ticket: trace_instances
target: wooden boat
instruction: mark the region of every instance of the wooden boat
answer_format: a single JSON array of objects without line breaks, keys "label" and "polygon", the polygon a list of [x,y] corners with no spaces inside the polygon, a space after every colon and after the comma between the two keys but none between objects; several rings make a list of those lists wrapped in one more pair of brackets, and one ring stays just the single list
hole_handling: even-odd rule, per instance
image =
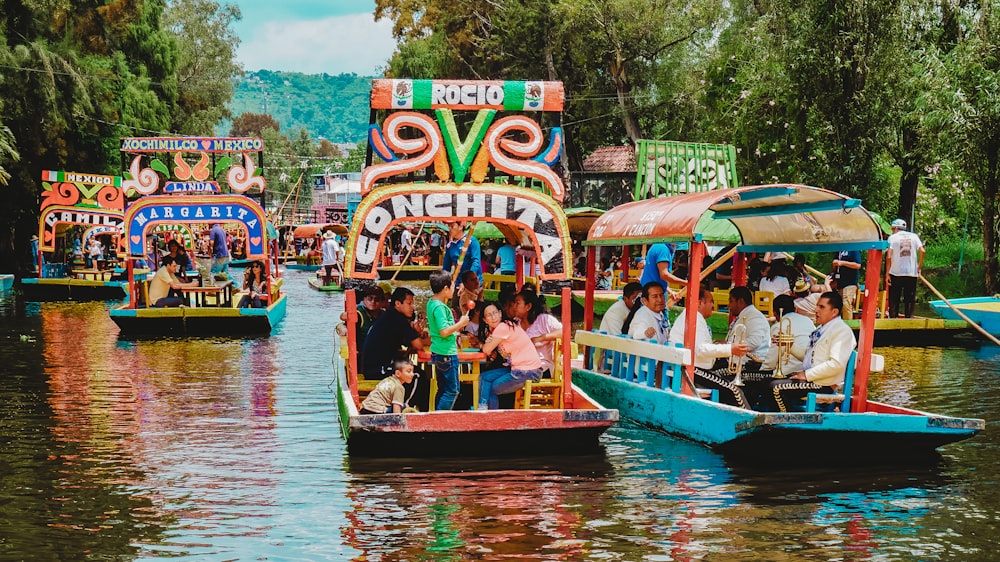
[{"label": "wooden boat", "polygon": [[[218,336],[268,335],[285,315],[287,303],[276,261],[277,243],[271,239],[265,213],[257,201],[243,194],[252,189],[264,192],[264,178],[258,174],[251,153],[262,151],[262,142],[258,139],[182,138],[177,139],[123,139],[122,151],[132,156],[130,178],[122,184],[125,189],[143,195],[128,205],[124,215],[125,244],[122,250],[126,258],[129,295],[125,303],[110,310],[110,315],[124,336],[206,334]],[[149,280],[136,276],[132,260],[144,256],[148,237],[159,224],[180,224],[205,226],[217,222],[229,228],[240,228],[246,236],[248,258],[263,260],[268,278],[264,308],[238,308],[243,292],[235,289],[233,281],[216,281],[213,276],[202,280],[201,286],[182,289],[187,304],[181,307],[157,308],[149,306]],[[229,193],[223,193],[217,181],[209,181],[209,155],[231,166],[225,175]],[[158,158],[163,152],[172,153],[174,177],[168,176],[160,194],[161,176],[169,170]],[[193,153],[200,161],[192,167],[185,159],[185,153]],[[216,165],[216,175],[222,174],[222,168]]]},{"label": "wooden boat", "polygon": [[86,231],[80,235],[84,252],[90,239],[95,236],[112,237],[112,248],[117,245],[123,222],[124,197],[121,177],[46,170],[42,172],[42,188],[39,224],[39,243],[36,263],[41,264],[37,277],[21,279],[21,290],[26,299],[32,301],[83,300],[111,300],[124,298],[127,294],[126,283],[110,264],[113,260],[101,260],[101,266],[86,267],[81,264],[48,261],[59,250],[68,251],[70,242],[65,238],[71,227],[86,227]]},{"label": "wooden boat", "polygon": [[[822,405],[809,404],[805,412],[771,413],[734,408],[705,398],[693,388],[694,317],[686,319],[684,348],[675,348],[593,333],[593,319],[589,317],[575,339],[579,345],[609,350],[615,358],[610,370],[601,357],[586,355],[587,366],[574,371],[574,378],[586,392],[608,407],[619,408],[623,416],[649,426],[705,444],[738,461],[786,464],[811,461],[824,464],[846,462],[901,462],[936,458],[935,448],[973,436],[985,428],[984,420],[943,416],[868,400],[867,393],[869,373],[883,369],[883,358],[872,353],[877,293],[870,290],[865,296],[856,358],[848,366],[844,390],[834,398],[840,411],[822,411]],[[595,222],[584,245],[588,247],[588,261],[593,272],[597,246],[687,241],[691,244],[688,287],[698,287],[706,244],[736,236],[739,242],[734,284],[742,283],[741,252],[868,250],[866,286],[877,286],[882,252],[888,245],[881,230],[858,201],[831,191],[799,185],[767,185],[691,193],[628,203],[612,209]],[[659,381],[638,366],[663,361],[665,374]],[[697,292],[688,291],[688,301],[695,301]]]},{"label": "wooden boat", "polygon": [[[348,347],[346,369],[337,373],[337,395],[341,426],[351,456],[493,456],[591,452],[599,447],[598,436],[618,420],[618,412],[604,408],[574,384],[570,367],[570,325],[567,306],[557,379],[525,387],[522,408],[508,410],[423,412],[392,414],[359,415],[360,402],[377,381],[359,380],[354,326],[357,321],[355,289],[378,280],[377,261],[390,229],[397,224],[450,219],[488,221],[518,230],[525,246],[534,248],[541,260],[541,284],[563,287],[562,297],[569,301],[570,241],[565,216],[559,203],[564,193],[560,178],[550,168],[558,156],[562,131],[553,128],[549,146],[542,151],[540,123],[523,115],[510,116],[493,123],[496,111],[515,107],[529,111],[560,111],[563,97],[561,83],[491,82],[410,80],[374,80],[372,96],[372,110],[395,110],[398,106],[392,100],[397,93],[431,92],[433,88],[491,92],[493,102],[474,106],[478,113],[467,141],[456,140],[454,128],[441,126],[431,116],[412,110],[390,112],[382,126],[372,123],[369,142],[384,163],[369,165],[362,174],[362,200],[355,211],[345,266]],[[534,178],[547,188],[543,191],[487,181],[491,166],[520,177]],[[436,103],[433,108],[443,123],[453,119],[452,111],[471,108],[461,103]],[[412,109],[432,110],[430,97],[419,94],[403,105]],[[437,181],[413,182],[411,175],[426,169],[435,172]],[[477,385],[479,362],[475,359],[462,379]],[[529,94],[530,104],[514,99]]]},{"label": "wooden boat", "polygon": [[339,284],[335,282],[324,286],[322,275],[321,275],[308,279],[308,283],[310,287],[321,292],[343,292],[344,288]]},{"label": "wooden boat", "polygon": [[[949,299],[949,302],[966,316],[978,324],[989,333],[996,336],[1000,336],[1000,296],[996,295],[989,297],[976,297]],[[964,322],[964,320],[960,320],[958,314],[942,300],[930,301],[930,305],[935,312],[947,320],[953,321]]]},{"label": "wooden boat", "polygon": [[392,265],[378,267],[379,277],[384,280],[395,279],[403,281],[410,280],[427,280],[432,272],[440,269],[440,266],[420,265]]}]

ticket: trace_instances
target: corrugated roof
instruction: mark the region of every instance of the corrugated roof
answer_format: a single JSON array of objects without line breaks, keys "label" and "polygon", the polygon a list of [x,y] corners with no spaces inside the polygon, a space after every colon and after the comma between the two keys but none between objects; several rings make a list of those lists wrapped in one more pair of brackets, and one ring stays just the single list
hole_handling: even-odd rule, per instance
[{"label": "corrugated roof", "polygon": [[637,169],[635,148],[631,146],[608,146],[596,148],[583,162],[583,170],[589,172],[635,172]]}]

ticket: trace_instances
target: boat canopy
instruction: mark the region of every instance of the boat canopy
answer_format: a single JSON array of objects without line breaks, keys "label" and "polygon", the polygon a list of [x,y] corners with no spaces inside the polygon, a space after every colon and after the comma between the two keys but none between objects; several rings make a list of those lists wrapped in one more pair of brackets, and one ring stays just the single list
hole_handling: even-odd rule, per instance
[{"label": "boat canopy", "polygon": [[631,202],[615,207],[596,219],[584,244],[589,246],[630,245],[690,241],[723,244],[737,243],[741,252],[755,252],[781,250],[804,251],[886,249],[885,233],[872,213],[861,207],[861,201],[829,190],[802,185],[776,184],[691,193]]},{"label": "boat canopy", "polygon": [[585,237],[595,220],[602,215],[605,211],[601,209],[590,207],[577,207],[573,208],[566,208],[565,212],[571,234]]},{"label": "boat canopy", "polygon": [[329,230],[339,235],[345,235],[348,233],[348,229],[344,225],[333,223],[328,223],[324,224],[309,224],[296,226],[293,232],[293,237],[306,239],[315,237],[317,233],[323,230]]}]

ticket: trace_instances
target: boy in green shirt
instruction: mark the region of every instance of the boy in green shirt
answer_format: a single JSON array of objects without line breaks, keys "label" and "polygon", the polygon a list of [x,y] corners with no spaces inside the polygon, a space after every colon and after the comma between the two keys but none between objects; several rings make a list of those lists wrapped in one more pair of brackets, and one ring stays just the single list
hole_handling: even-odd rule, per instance
[{"label": "boy in green shirt", "polygon": [[435,295],[428,301],[426,309],[428,328],[431,338],[431,356],[438,380],[438,391],[435,401],[436,410],[451,410],[459,394],[459,365],[457,339],[455,334],[469,323],[468,311],[465,311],[456,323],[448,303],[451,301],[454,291],[451,274],[445,270],[437,270],[430,275],[430,286]]}]

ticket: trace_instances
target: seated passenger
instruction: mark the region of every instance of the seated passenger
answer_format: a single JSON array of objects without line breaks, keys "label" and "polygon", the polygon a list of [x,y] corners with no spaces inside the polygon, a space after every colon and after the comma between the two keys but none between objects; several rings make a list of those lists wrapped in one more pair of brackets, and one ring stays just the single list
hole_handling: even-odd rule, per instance
[{"label": "seated passenger", "polygon": [[242,289],[250,292],[242,297],[238,305],[239,308],[262,308],[266,306],[261,300],[267,296],[267,284],[268,279],[265,270],[265,264],[260,260],[255,260],[247,269],[244,276]]},{"label": "seated passenger", "polygon": [[851,328],[841,319],[841,310],[845,306],[840,295],[831,291],[822,294],[817,305],[816,314],[819,327],[810,334],[810,344],[804,355],[802,371],[791,373],[788,378],[776,379],[770,383],[770,409],[783,412],[800,410],[807,394],[811,392],[832,394],[836,388],[844,383],[847,365],[851,355],[857,344]]},{"label": "seated passenger", "polygon": [[696,329],[694,344],[695,383],[698,387],[718,389],[720,393],[719,398],[720,402],[743,408],[749,408],[749,403],[741,388],[733,383],[734,375],[729,374],[726,368],[714,369],[716,358],[733,356],[742,357],[746,355],[749,348],[745,342],[725,343],[713,343],[712,336],[705,319],[713,313],[714,304],[711,291],[704,287],[699,290],[697,310],[686,308],[682,311],[670,332],[669,343],[684,345],[687,314],[696,313]]},{"label": "seated passenger", "polygon": [[477,410],[499,409],[499,395],[511,393],[523,387],[529,379],[539,381],[543,370],[541,359],[529,337],[517,321],[509,318],[505,319],[497,305],[489,303],[483,311],[483,319],[493,331],[483,344],[483,353],[489,355],[496,349],[509,362],[509,366],[496,368],[480,374],[480,396]]},{"label": "seated passenger", "polygon": [[185,301],[181,289],[198,286],[196,281],[185,283],[178,280],[176,275],[179,265],[171,256],[167,255],[162,258],[161,266],[151,280],[148,293],[150,302],[153,307],[175,307],[183,305]]},{"label": "seated passenger", "polygon": [[641,301],[642,306],[635,312],[629,324],[628,333],[630,338],[643,340],[654,340],[659,343],[665,343],[671,328],[666,309],[666,302],[664,289],[660,282],[654,280],[646,283],[642,286]]},{"label": "seated passenger", "polygon": [[407,408],[404,385],[412,382],[415,376],[413,365],[408,359],[397,359],[392,362],[393,375],[382,379],[369,394],[361,404],[360,414],[364,415],[394,413],[400,413]]}]

